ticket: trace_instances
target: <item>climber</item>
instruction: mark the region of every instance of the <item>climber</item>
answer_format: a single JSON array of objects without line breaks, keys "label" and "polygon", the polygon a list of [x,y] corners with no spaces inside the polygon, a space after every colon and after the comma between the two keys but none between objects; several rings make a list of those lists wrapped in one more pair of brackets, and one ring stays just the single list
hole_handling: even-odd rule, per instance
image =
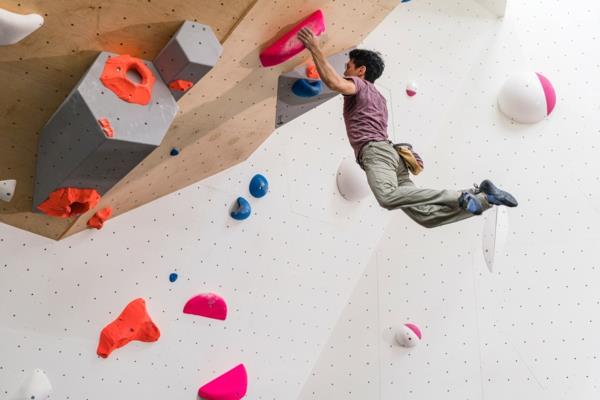
[{"label": "climber", "polygon": [[417,188],[410,178],[407,166],[400,158],[399,147],[388,140],[387,129],[388,112],[385,99],[375,87],[374,82],[382,75],[384,63],[379,53],[361,49],[351,50],[343,77],[338,74],[322,53],[318,40],[309,28],[303,28],[298,34],[299,39],[311,54],[323,83],[332,90],[341,93],[344,99],[343,114],[349,141],[354,150],[357,162],[366,173],[368,183],[379,204],[388,210],[401,209],[413,220],[424,227],[431,228],[454,222],[479,214],[495,205],[514,207],[518,205],[516,199],[509,193],[496,187],[490,180],[484,180],[473,188],[460,191]]}]

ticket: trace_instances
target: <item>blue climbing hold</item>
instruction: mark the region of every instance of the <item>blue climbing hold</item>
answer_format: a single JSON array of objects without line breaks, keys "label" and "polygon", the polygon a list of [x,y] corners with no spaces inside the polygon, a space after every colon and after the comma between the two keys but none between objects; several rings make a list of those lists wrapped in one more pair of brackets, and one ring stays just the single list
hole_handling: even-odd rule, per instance
[{"label": "blue climbing hold", "polygon": [[237,220],[243,220],[249,217],[251,212],[251,209],[250,204],[247,200],[242,197],[238,197],[237,202],[236,200],[237,205],[236,209],[230,213],[231,217]]},{"label": "blue climbing hold", "polygon": [[171,149],[170,154],[171,156],[175,156],[179,155],[180,152],[179,149],[174,147],[174,148]]},{"label": "blue climbing hold", "polygon": [[402,0],[401,3],[405,3],[410,1],[412,0]]},{"label": "blue climbing hold", "polygon": [[169,281],[171,282],[175,282],[178,278],[178,274],[176,273],[171,273],[169,276]]},{"label": "blue climbing hold", "polygon": [[252,196],[257,197],[255,198],[260,198],[266,195],[268,190],[268,183],[267,178],[260,174],[256,174],[251,180],[249,186],[249,190]]},{"label": "blue climbing hold", "polygon": [[318,80],[298,79],[292,86],[292,92],[296,95],[300,97],[313,97],[319,95],[323,90],[323,85],[322,81]]}]

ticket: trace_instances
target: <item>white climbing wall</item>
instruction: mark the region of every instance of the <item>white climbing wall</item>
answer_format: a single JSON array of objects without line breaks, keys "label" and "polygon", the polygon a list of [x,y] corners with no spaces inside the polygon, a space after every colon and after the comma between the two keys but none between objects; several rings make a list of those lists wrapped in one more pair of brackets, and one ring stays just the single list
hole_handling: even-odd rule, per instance
[{"label": "white climbing wall", "polygon": [[[496,259],[493,275],[488,272],[481,250],[482,218],[432,230],[422,229],[400,213],[395,213],[365,272],[304,387],[300,399],[404,399],[499,400],[503,399],[588,400],[600,398],[600,300],[599,296],[600,268],[595,252],[600,244],[600,161],[597,156],[600,145],[600,80],[600,65],[597,53],[600,37],[600,6],[597,2],[509,1],[505,19],[499,19],[472,1],[414,1],[401,5],[366,41],[365,46],[382,49],[389,67],[381,83],[399,94],[410,80],[419,81],[419,93],[413,98],[395,96],[396,135],[417,145],[425,160],[426,171],[415,180],[420,186],[461,187],[488,177],[517,194],[520,208],[509,210],[510,230],[504,253]],[[496,95],[504,80],[520,69],[546,73],[557,90],[557,107],[549,119],[533,126],[512,125],[496,108]],[[421,326],[424,341],[410,351],[393,345],[393,326],[409,321]]]},{"label": "white climbing wall", "polygon": [[[342,158],[352,154],[342,130],[341,99],[335,99],[278,130],[246,163],[109,221],[102,231],[89,231],[55,242],[0,224],[0,399],[8,398],[36,367],[44,370],[53,385],[52,399],[158,398],[193,399],[199,386],[243,361],[249,371],[248,399],[416,400],[438,398],[456,400],[547,399],[592,400],[600,395],[599,267],[594,252],[600,243],[600,163],[597,159],[600,119],[598,46],[600,7],[596,2],[510,1],[503,20],[473,0],[416,0],[401,4],[365,42],[365,46],[382,50],[388,67],[379,85],[390,102],[391,137],[412,142],[425,158],[426,170],[416,181],[422,186],[459,188],[488,177],[514,191],[522,204],[509,213],[511,231],[503,254],[496,259],[493,275],[488,272],[481,251],[482,218],[427,231],[400,213],[381,210],[371,197],[356,205],[345,202],[337,192],[335,174]],[[496,95],[504,80],[520,69],[542,72],[556,85],[558,105],[549,119],[531,127],[512,124],[496,109]],[[95,355],[99,332],[135,297],[143,297],[162,335],[157,343],[132,343],[103,360]],[[229,301],[228,321],[213,321],[180,313],[187,298],[212,290]],[[392,326],[411,321],[422,327],[424,341],[411,351],[394,346]],[[241,223],[230,219],[227,212],[239,194],[252,203],[253,217]],[[269,178],[272,191],[262,199],[251,198],[246,185],[258,171]],[[408,82],[418,82],[418,95],[409,99],[404,91]],[[167,280],[172,271],[180,275],[175,283]]]},{"label": "white climbing wall", "polygon": [[[57,243],[5,225],[0,226],[0,400],[11,394],[35,367],[46,372],[54,389],[53,399],[159,398],[194,399],[198,387],[240,363],[245,363],[249,376],[248,399],[296,399],[352,290],[361,275],[387,224],[387,212],[379,208],[372,195],[358,203],[347,203],[336,190],[336,171],[342,158],[353,155],[347,143],[341,113],[340,97],[278,130],[247,162],[105,223],[103,231],[89,230]],[[104,360],[95,355],[100,330],[117,316],[128,302],[138,297],[145,297],[150,314],[163,333],[158,343],[131,343]],[[229,304],[228,321],[217,321],[181,314],[187,299],[203,292],[218,292]],[[239,194],[250,201],[254,215],[241,223],[230,218],[228,212]],[[261,199],[251,198],[247,187],[254,173],[263,173],[270,181],[270,192]],[[178,273],[178,281],[169,283],[169,274]]]}]

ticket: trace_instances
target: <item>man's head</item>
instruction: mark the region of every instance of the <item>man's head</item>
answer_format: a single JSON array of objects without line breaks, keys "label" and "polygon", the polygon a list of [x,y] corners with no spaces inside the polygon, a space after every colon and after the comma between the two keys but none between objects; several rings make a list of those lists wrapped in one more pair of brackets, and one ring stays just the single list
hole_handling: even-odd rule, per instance
[{"label": "man's head", "polygon": [[354,76],[359,77],[373,83],[382,75],[385,65],[380,53],[368,50],[360,49],[354,49],[349,54],[349,60],[346,64],[346,69],[344,73],[345,76]]}]

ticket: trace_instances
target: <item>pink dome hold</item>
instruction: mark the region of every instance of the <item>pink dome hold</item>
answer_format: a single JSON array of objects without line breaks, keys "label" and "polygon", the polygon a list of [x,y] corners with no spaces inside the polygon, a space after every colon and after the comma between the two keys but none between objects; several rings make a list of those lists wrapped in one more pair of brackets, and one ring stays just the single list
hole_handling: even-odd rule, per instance
[{"label": "pink dome hold", "polygon": [[213,293],[209,293],[207,294],[200,294],[188,300],[184,307],[183,312],[187,314],[191,314],[219,320],[225,320],[227,316],[227,306],[223,298]]},{"label": "pink dome hold", "polygon": [[416,334],[419,339],[422,339],[422,335],[420,329],[415,325],[411,323],[406,323],[405,326],[407,327]]},{"label": "pink dome hold", "polygon": [[208,400],[238,400],[244,397],[247,391],[247,373],[243,364],[239,364],[239,365],[218,377],[201,387],[198,391],[198,396],[203,399]]}]

